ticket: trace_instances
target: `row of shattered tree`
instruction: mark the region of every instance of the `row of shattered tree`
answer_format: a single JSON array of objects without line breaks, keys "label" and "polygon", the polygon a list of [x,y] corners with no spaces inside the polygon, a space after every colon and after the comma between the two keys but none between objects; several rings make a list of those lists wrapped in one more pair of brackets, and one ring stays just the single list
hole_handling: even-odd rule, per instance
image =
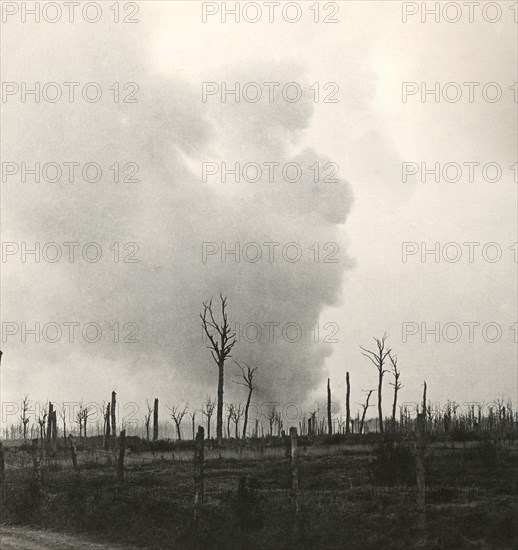
[{"label": "row of shattered tree", "polygon": [[[333,414],[330,379],[327,385],[327,406],[315,409],[300,419],[298,428],[301,435],[342,434],[363,434],[369,432],[407,433],[415,431],[416,414],[423,413],[427,431],[437,433],[496,431],[513,433],[518,425],[518,416],[512,402],[500,399],[490,404],[472,403],[464,410],[455,402],[448,402],[443,408],[427,400],[427,389],[425,381],[422,402],[414,406],[398,403],[399,392],[403,386],[397,357],[388,345],[386,334],[379,338],[374,338],[375,345],[372,350],[360,346],[362,353],[375,366],[377,374],[377,388],[365,390],[366,397],[355,416],[351,417],[350,395],[351,391],[350,373],[346,372],[346,393],[345,416]],[[197,420],[207,425],[207,436],[210,440],[212,417],[216,415],[216,440],[220,445],[224,437],[237,439],[249,437],[282,436],[285,428],[282,413],[272,404],[260,417],[249,418],[257,368],[243,361],[232,360],[239,369],[238,379],[233,382],[246,388],[246,403],[224,403],[225,368],[236,343],[236,334],[231,330],[227,310],[227,299],[220,294],[220,313],[216,314],[212,300],[204,303],[200,317],[203,330],[208,339],[210,353],[217,367],[217,400],[208,395],[200,410],[189,410],[189,403],[168,407],[170,417],[176,429],[176,439],[182,440],[182,422],[190,417],[191,436],[194,440]],[[71,415],[65,404],[58,406],[50,402],[37,414],[36,421],[30,424],[31,413],[28,395],[22,400],[20,411],[20,423],[4,428],[4,439],[37,438],[43,443],[56,444],[58,436],[58,416],[63,439],[67,438],[67,428],[70,434],[84,438],[88,436],[88,422],[96,418],[97,435],[102,436],[105,449],[114,446],[117,433],[117,407],[116,394],[112,391],[111,400],[101,406],[79,404]],[[151,406],[148,401],[144,419],[145,439],[156,441],[166,428],[163,422],[159,428],[159,402],[156,398]],[[393,390],[391,416],[386,418],[383,413],[383,390],[386,374],[392,378],[389,383]],[[374,406],[370,399],[375,392],[377,399],[377,417],[367,421],[367,410]],[[72,425],[67,427],[67,416]]]}]

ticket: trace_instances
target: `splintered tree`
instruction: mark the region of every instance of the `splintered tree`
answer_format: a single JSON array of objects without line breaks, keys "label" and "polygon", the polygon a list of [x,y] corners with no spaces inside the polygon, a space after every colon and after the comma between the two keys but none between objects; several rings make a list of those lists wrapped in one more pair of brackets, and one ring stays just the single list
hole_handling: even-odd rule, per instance
[{"label": "splintered tree", "polygon": [[367,395],[365,404],[360,405],[363,407],[362,415],[359,428],[359,433],[362,434],[363,432],[364,424],[367,411],[370,405],[369,404],[370,397],[374,390],[367,390]]},{"label": "splintered tree", "polygon": [[390,349],[386,347],[386,340],[388,336],[385,332],[381,339],[377,338],[374,338],[377,348],[376,352],[369,350],[360,346],[363,355],[370,359],[370,360],[375,366],[378,371],[378,412],[380,432],[382,435],[384,431],[383,422],[382,399],[382,393],[383,377],[386,372],[389,372],[384,369],[385,362],[391,351]]},{"label": "splintered tree", "polygon": [[61,407],[58,409],[60,417],[63,423],[63,440],[66,444],[67,433],[66,435],[66,407],[64,402],[63,402]]},{"label": "splintered tree", "polygon": [[237,384],[244,386],[248,389],[248,393],[247,400],[245,405],[244,414],[244,419],[243,430],[242,434],[243,440],[246,436],[247,429],[249,409],[252,395],[254,388],[253,380],[257,367],[252,367],[248,364],[244,362],[239,363],[238,361],[234,361],[241,371],[241,377],[243,381],[233,381]]},{"label": "splintered tree", "polygon": [[184,417],[187,413],[188,407],[188,403],[186,403],[183,409],[178,405],[172,407],[172,408],[168,406],[169,411],[172,418],[175,424],[177,432],[177,439],[181,441],[181,423]]},{"label": "splintered tree", "polygon": [[389,383],[394,387],[394,394],[392,410],[392,428],[394,432],[396,428],[396,419],[397,399],[399,390],[403,387],[400,381],[401,374],[397,366],[398,358],[394,355],[389,353],[389,358],[391,362],[392,366],[392,374],[394,378],[394,382]]},{"label": "splintered tree", "polygon": [[145,415],[144,420],[146,431],[146,438],[148,442],[150,439],[150,428],[151,416],[153,412],[153,408],[148,404],[150,403],[146,401],[147,408],[147,412]]},{"label": "splintered tree", "polygon": [[216,403],[209,394],[206,399],[205,403],[203,404],[202,413],[207,419],[207,438],[210,439],[210,435],[211,419],[213,415]]},{"label": "splintered tree", "polygon": [[221,308],[221,321],[218,322],[215,318],[212,306],[212,300],[203,303],[203,313],[200,314],[203,329],[210,343],[207,347],[211,350],[211,354],[218,368],[217,416],[217,438],[218,444],[222,445],[223,433],[223,415],[224,371],[225,361],[231,356],[230,353],[236,342],[236,334],[230,328],[226,309],[227,305],[227,298],[220,294]]},{"label": "splintered tree", "polygon": [[28,395],[26,395],[23,400],[21,406],[22,404],[21,411],[21,419],[23,427],[23,438],[26,439],[27,435],[27,426],[30,420],[27,415],[28,411],[29,413],[30,403],[28,399]]},{"label": "splintered tree", "polygon": [[328,377],[327,386],[327,412],[328,434],[332,435],[333,428],[332,427],[332,411],[331,390],[330,380]]}]

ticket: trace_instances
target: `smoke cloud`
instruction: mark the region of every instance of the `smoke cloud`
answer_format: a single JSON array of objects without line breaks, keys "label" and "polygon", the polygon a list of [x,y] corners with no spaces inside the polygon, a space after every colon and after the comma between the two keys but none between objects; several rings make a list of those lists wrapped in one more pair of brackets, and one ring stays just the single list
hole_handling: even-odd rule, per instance
[{"label": "smoke cloud", "polygon": [[[339,171],[330,182],[322,180],[333,171],[330,160],[304,140],[315,106],[307,92],[299,102],[221,103],[216,97],[201,103],[201,84],[179,75],[153,74],[143,53],[130,41],[97,39],[86,46],[75,36],[74,55],[87,61],[73,73],[45,61],[45,51],[35,51],[30,71],[43,81],[97,81],[105,92],[114,81],[139,83],[139,103],[115,104],[107,99],[95,104],[7,104],[5,111],[6,138],[4,160],[35,162],[96,162],[105,167],[130,161],[139,165],[138,183],[102,180],[97,183],[6,182],[2,200],[3,242],[98,242],[104,254],[99,262],[20,263],[16,258],[3,265],[2,321],[34,323],[98,322],[103,328],[103,339],[92,344],[79,337],[71,344],[64,335],[56,344],[10,337],[4,345],[4,400],[29,392],[34,399],[103,399],[116,388],[122,400],[144,401],[157,395],[169,403],[184,399],[196,405],[216,389],[216,369],[202,336],[199,314],[204,300],[223,294],[228,297],[230,325],[242,330],[232,356],[258,367],[256,400],[302,403],[326,374],[325,362],[340,336],[340,319],[320,319],[323,308],[339,303],[344,273],[352,264],[340,235],[352,203],[351,189]],[[270,62],[255,66],[214,71],[206,79],[233,87],[236,82],[298,82],[307,91],[303,68],[295,63]],[[260,181],[221,181],[221,172],[202,182],[202,163],[214,163],[220,171],[224,161],[230,169],[236,164],[256,163],[264,169]],[[114,263],[112,244],[138,242],[137,263]],[[120,338],[128,334],[124,323],[138,324],[138,343],[114,343],[112,324],[120,323]],[[232,383],[235,366],[229,361],[225,397],[242,400],[240,388]],[[300,181],[291,182],[282,177],[282,167],[291,162],[302,168]],[[4,80],[29,79],[13,61],[7,69]],[[272,183],[265,163],[280,163]],[[321,181],[315,182],[314,163],[318,163]],[[241,253],[238,262],[232,250]]]}]

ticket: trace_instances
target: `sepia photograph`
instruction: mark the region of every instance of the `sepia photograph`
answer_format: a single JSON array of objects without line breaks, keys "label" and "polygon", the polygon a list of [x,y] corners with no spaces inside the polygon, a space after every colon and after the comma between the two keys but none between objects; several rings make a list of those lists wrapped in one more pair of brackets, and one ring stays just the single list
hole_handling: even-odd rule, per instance
[{"label": "sepia photograph", "polygon": [[518,550],[518,1],[449,1],[355,0],[204,1],[200,0],[0,0],[0,548],[15,550]]}]

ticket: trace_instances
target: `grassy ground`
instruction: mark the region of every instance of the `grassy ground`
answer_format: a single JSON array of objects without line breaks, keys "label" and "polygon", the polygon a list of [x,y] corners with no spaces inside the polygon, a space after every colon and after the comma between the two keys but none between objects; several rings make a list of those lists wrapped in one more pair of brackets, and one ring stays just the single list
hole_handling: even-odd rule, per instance
[{"label": "grassy ground", "polygon": [[[30,468],[8,468],[1,518],[4,524],[51,528],[105,542],[108,549],[117,544],[157,549],[317,549],[441,549],[516,549],[518,544],[517,522],[518,465],[516,448],[487,442],[467,446],[431,445],[426,455],[427,506],[425,518],[416,511],[413,450],[408,445],[318,446],[302,449],[298,464],[300,485],[297,514],[292,494],[290,461],[280,452],[274,456],[258,451],[255,458],[226,458],[226,453],[205,463],[205,499],[194,519],[193,468],[191,461],[170,460],[170,453],[162,460],[134,460],[126,471],[124,483],[117,482],[114,467],[98,462],[84,462],[78,479],[71,470],[50,463],[45,470],[42,494],[34,482]],[[247,477],[246,490],[238,499],[238,485],[241,477]]]}]

